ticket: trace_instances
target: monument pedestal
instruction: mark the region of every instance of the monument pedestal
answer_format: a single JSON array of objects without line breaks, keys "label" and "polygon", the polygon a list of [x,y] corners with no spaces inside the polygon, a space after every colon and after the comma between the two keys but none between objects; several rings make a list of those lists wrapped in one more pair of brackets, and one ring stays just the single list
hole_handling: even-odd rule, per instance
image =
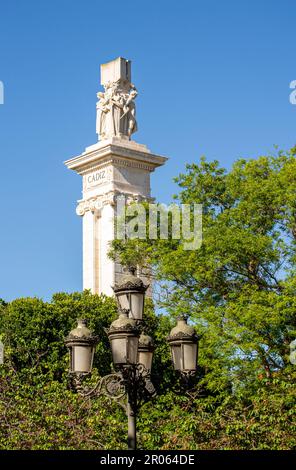
[{"label": "monument pedestal", "polygon": [[113,136],[87,148],[82,154],[65,162],[67,168],[75,171],[82,176],[83,184],[82,199],[78,201],[77,214],[83,218],[83,288],[99,294],[113,295],[112,286],[121,281],[122,271],[120,264],[113,261],[107,255],[110,248],[110,243],[115,237],[116,200],[118,196],[125,197],[126,202],[151,200],[150,183],[150,174],[158,167],[164,164],[168,158],[150,153],[146,146],[129,140]]}]

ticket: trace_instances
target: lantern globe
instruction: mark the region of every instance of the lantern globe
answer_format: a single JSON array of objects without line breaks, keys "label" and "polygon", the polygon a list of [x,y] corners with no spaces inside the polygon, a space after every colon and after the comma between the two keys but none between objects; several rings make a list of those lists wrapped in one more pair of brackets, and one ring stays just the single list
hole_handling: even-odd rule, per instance
[{"label": "lantern globe", "polygon": [[184,316],[182,316],[177,319],[177,325],[171,330],[170,334],[167,339],[169,344],[171,348],[172,359],[174,368],[182,373],[188,373],[196,371],[197,367],[198,345],[198,340],[199,338],[192,326],[187,324],[187,318]]},{"label": "lantern globe", "polygon": [[93,334],[87,327],[87,320],[83,319],[77,319],[77,327],[71,331],[64,341],[69,350],[70,354],[70,372],[77,374],[89,374],[92,369],[95,347],[98,342],[98,337]]},{"label": "lantern globe", "polygon": [[137,321],[141,321],[143,317],[144,308],[145,296],[146,291],[149,286],[144,284],[141,278],[137,277],[135,274],[135,268],[130,267],[128,274],[124,275],[121,284],[116,284],[113,288],[119,307],[120,311],[129,310],[129,317]]},{"label": "lantern globe", "polygon": [[111,325],[108,331],[108,335],[111,346],[113,361],[115,368],[119,368],[137,363],[138,350],[139,332],[136,321],[128,317],[128,310],[123,310],[119,316]]},{"label": "lantern globe", "polygon": [[151,371],[152,367],[153,354],[155,347],[154,349],[154,344],[152,338],[148,335],[143,332],[142,332],[139,339],[138,352],[138,363],[144,365],[145,369],[149,372]]}]

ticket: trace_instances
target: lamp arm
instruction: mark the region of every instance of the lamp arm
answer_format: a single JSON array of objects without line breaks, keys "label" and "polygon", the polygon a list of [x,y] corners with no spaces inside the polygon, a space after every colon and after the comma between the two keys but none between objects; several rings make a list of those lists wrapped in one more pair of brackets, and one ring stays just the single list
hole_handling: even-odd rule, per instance
[{"label": "lamp arm", "polygon": [[124,379],[120,373],[112,373],[100,378],[98,382],[92,387],[82,385],[84,380],[85,380],[86,376],[85,374],[79,374],[75,373],[71,375],[71,379],[72,385],[76,392],[85,398],[105,395],[106,397],[111,398],[115,400],[120,400],[126,393],[125,383]]},{"label": "lamp arm", "polygon": [[145,368],[143,364],[139,364],[135,365],[131,365],[118,372],[114,372],[100,378],[96,384],[92,387],[82,384],[90,374],[72,373],[70,375],[71,388],[75,390],[80,395],[85,398],[89,398],[103,396],[113,399],[119,402],[126,395],[133,397],[132,400],[137,409],[144,402],[146,401],[146,394],[153,397],[156,393],[150,378],[150,372]]}]

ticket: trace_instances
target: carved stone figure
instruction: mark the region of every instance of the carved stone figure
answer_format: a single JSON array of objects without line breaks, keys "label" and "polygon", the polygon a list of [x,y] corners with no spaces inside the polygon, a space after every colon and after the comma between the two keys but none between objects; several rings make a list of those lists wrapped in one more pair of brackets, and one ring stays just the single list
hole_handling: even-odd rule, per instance
[{"label": "carved stone figure", "polygon": [[134,101],[138,93],[134,85],[124,80],[120,79],[115,82],[109,82],[104,85],[104,92],[99,92],[96,96],[100,99],[97,103],[97,120],[96,129],[99,136],[99,140],[104,140],[113,136],[130,139],[132,134],[137,131],[136,113],[136,109]]},{"label": "carved stone figure", "polygon": [[107,113],[109,112],[108,99],[109,98],[106,98],[104,93],[100,92],[96,94],[99,99],[97,103],[97,113],[96,130],[98,135],[100,135],[101,139],[105,139],[106,137],[106,121]]},{"label": "carved stone figure", "polygon": [[134,101],[133,101],[136,97],[138,93],[134,85],[131,85],[131,90],[123,108],[123,113],[120,119],[124,119],[124,129],[129,138],[131,138],[131,135],[137,131],[137,122],[135,117],[136,115],[136,109]]}]

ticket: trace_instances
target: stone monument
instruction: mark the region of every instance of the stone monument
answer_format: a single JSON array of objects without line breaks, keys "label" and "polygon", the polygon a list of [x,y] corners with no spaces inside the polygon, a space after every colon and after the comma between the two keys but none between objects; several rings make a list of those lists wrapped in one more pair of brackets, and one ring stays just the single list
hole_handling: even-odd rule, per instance
[{"label": "stone monument", "polygon": [[152,154],[145,145],[137,143],[131,140],[132,135],[137,131],[136,108],[135,101],[138,93],[131,81],[131,61],[120,57],[101,66],[101,84],[105,90],[98,93],[96,128],[99,142],[86,148],[82,154],[65,162],[67,168],[75,171],[82,176],[82,198],[78,202],[76,213],[83,218],[83,289],[90,289],[93,293],[113,295],[112,285],[119,283],[123,274],[123,269],[120,264],[108,258],[110,243],[116,236],[115,225],[117,198],[124,198],[126,204],[137,201],[151,200],[150,187],[150,173],[166,162],[166,157]]}]

